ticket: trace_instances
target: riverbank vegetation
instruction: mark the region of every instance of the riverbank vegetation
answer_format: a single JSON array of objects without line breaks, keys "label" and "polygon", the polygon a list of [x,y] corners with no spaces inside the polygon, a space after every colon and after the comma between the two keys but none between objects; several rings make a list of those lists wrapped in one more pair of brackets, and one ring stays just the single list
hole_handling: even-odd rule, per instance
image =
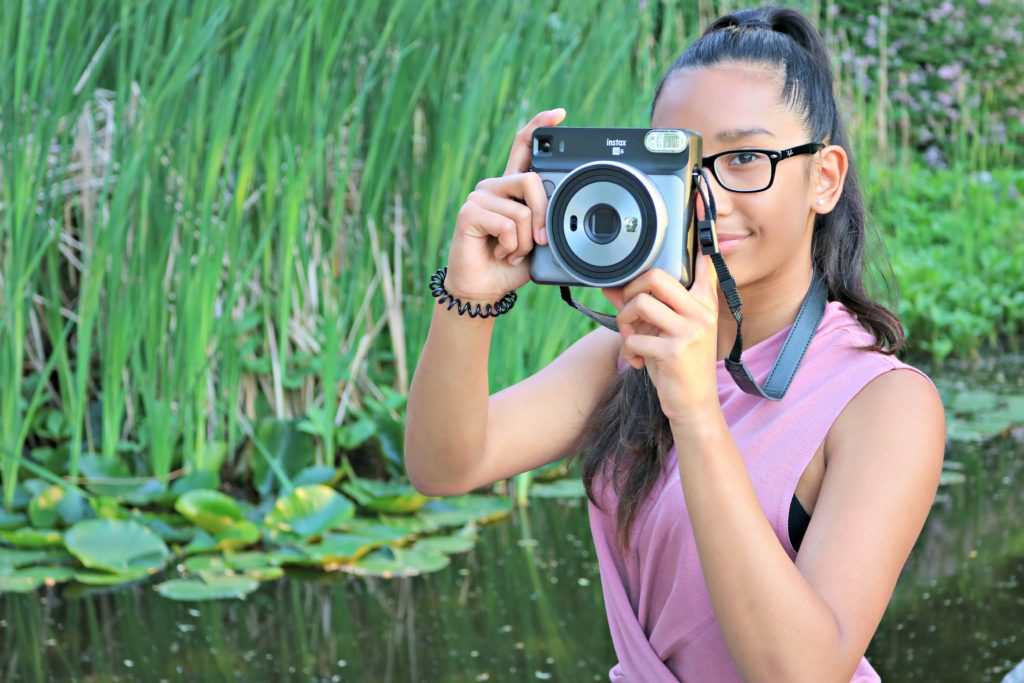
[{"label": "riverbank vegetation", "polygon": [[[0,59],[8,76],[0,82],[0,452],[0,590],[30,590],[45,581],[137,580],[183,558],[187,575],[162,589],[177,596],[242,595],[286,564],[310,564],[385,574],[427,570],[470,543],[477,523],[508,513],[508,500],[489,497],[428,501],[405,484],[401,448],[405,396],[434,304],[425,283],[444,260],[456,209],[479,178],[500,173],[514,131],[537,110],[565,106],[574,126],[644,126],[651,93],[663,71],[707,19],[733,3],[543,1],[340,3],[25,2],[0,13]],[[1023,114],[998,79],[1021,70],[1020,11],[1011,0],[981,2],[968,14],[939,2],[814,2],[795,3],[815,18],[836,50],[836,67],[878,236],[876,252],[891,261],[912,358],[931,362],[1018,350],[1024,327],[1024,232],[1021,228]],[[491,391],[527,377],[593,326],[568,310],[553,287],[527,286],[512,314],[499,320],[492,350]],[[974,42],[947,44],[950,21],[964,21]],[[603,298],[577,288],[576,297],[602,311]],[[517,480],[517,498],[524,503],[532,476]],[[916,51],[923,41],[946,49]]]}]

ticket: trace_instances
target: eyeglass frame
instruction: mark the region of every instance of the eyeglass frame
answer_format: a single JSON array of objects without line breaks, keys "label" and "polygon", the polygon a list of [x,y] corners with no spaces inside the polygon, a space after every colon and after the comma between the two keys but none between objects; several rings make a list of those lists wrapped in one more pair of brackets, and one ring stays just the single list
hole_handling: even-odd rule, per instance
[{"label": "eyeglass frame", "polygon": [[[781,150],[776,150],[757,148],[734,149],[725,151],[706,157],[702,157],[702,167],[710,169],[711,173],[722,188],[728,191],[738,193],[752,193],[763,192],[772,186],[776,173],[776,166],[781,161],[796,156],[815,153],[825,148],[826,144],[819,142],[812,142]],[[765,187],[754,190],[743,190],[733,189],[728,186],[720,179],[715,166],[715,161],[720,157],[730,154],[735,154],[742,152],[755,152],[765,154],[771,163],[771,172],[769,181]]]}]

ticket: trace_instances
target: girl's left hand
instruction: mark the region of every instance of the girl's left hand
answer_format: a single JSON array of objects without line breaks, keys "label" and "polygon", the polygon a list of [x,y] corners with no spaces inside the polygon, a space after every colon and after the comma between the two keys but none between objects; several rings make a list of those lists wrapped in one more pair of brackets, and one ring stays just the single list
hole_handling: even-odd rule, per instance
[{"label": "girl's left hand", "polygon": [[719,408],[716,365],[717,355],[718,287],[717,274],[708,256],[700,255],[697,260],[694,282],[689,291],[677,280],[662,269],[651,269],[635,279],[624,288],[602,288],[602,293],[619,310],[616,320],[624,341],[622,355],[625,362],[635,369],[647,367],[648,373],[657,390],[663,412],[673,424],[684,424],[701,419]]}]

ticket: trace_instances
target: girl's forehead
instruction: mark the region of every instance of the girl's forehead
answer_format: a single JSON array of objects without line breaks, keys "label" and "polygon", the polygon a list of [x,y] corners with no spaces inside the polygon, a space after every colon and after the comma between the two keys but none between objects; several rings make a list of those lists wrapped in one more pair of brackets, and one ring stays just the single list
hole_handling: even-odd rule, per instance
[{"label": "girl's forehead", "polygon": [[789,137],[800,133],[803,128],[801,117],[782,101],[783,75],[775,68],[753,64],[735,64],[727,63],[708,67],[684,69],[673,74],[664,84],[652,116],[652,127],[678,127],[696,130],[705,138],[705,146],[719,142],[727,143],[745,131],[752,135],[760,130],[760,136]]}]

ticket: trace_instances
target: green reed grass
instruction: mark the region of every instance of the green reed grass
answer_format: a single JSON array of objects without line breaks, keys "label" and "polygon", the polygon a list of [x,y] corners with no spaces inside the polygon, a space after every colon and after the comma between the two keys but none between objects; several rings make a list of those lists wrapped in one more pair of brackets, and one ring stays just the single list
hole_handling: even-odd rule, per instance
[{"label": "green reed grass", "polygon": [[[41,3],[24,1],[0,12],[0,62],[11,77],[0,81],[1,202],[0,217],[0,465],[5,501],[11,502],[20,463],[34,447],[55,446],[66,451],[67,474],[127,462],[134,474],[170,479],[173,473],[206,469],[244,475],[248,466],[238,455],[260,419],[297,420],[318,438],[318,463],[341,466],[338,429],[406,391],[435,305],[425,282],[445,260],[456,210],[479,179],[502,173],[513,133],[539,110],[565,106],[574,126],[646,126],[651,95],[664,70],[709,18],[740,3],[673,0],[643,3],[586,0],[333,2],[190,3],[166,0]],[[491,358],[492,392],[536,371],[594,325],[562,304],[556,287],[525,286],[515,312],[498,320]],[[908,141],[876,154],[877,123],[883,120],[890,141],[908,140],[902,115],[879,92],[858,90],[856,75],[839,63],[839,90],[849,105],[856,151],[868,178],[876,164],[915,163]],[[1010,152],[977,145],[966,122],[957,149],[971,170],[1011,162]],[[843,37],[831,24],[831,0],[797,4],[823,22],[833,44]],[[61,433],[44,436],[25,419],[57,414]],[[573,293],[588,306],[611,310],[599,292],[579,287]],[[966,191],[962,202],[982,201]]]}]

